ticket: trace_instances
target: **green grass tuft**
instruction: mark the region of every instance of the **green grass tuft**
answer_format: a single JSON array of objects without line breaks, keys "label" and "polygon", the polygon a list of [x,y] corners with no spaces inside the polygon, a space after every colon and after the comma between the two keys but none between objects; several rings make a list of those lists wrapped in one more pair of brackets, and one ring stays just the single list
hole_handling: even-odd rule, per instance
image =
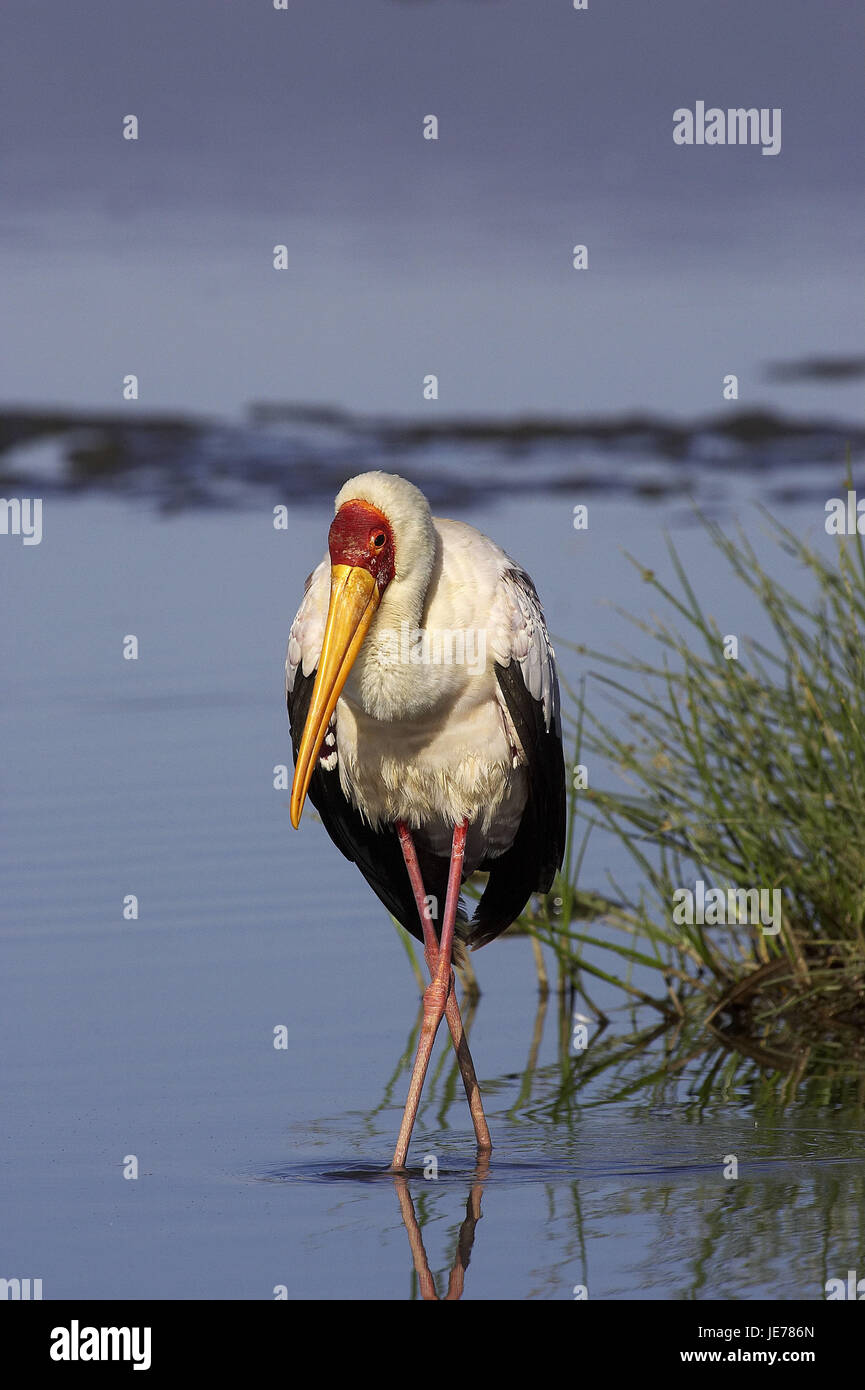
[{"label": "green grass tuft", "polygon": [[[740,582],[758,599],[775,632],[773,645],[743,641],[738,660],[723,657],[723,633],[701,605],[673,545],[669,549],[678,584],[668,589],[655,574],[632,561],[670,616],[633,621],[652,638],[658,655],[647,662],[586,652],[604,668],[590,678],[626,715],[627,736],[611,731],[582,689],[575,697],[575,764],[583,750],[614,768],[629,790],[589,790],[572,794],[567,860],[552,894],[524,918],[524,925],[554,949],[563,977],[574,983],[588,970],[669,1012],[682,1014],[694,999],[703,1001],[708,1018],[720,1013],[764,1023],[791,1012],[814,1028],[865,1026],[865,557],[861,537],[839,538],[838,563],[830,563],[764,511],[778,544],[806,568],[813,583],[814,602],[805,605],[771,576],[741,529],[734,536],[704,518],[706,530]],[[759,924],[673,925],[674,892],[702,878],[708,888],[780,889],[783,921],[778,935],[766,935]],[[598,825],[616,833],[641,871],[639,896],[580,892],[578,882],[588,837]],[[664,986],[653,993],[631,982],[637,965],[655,971]],[[577,919],[603,916],[603,929],[585,930]]]}]

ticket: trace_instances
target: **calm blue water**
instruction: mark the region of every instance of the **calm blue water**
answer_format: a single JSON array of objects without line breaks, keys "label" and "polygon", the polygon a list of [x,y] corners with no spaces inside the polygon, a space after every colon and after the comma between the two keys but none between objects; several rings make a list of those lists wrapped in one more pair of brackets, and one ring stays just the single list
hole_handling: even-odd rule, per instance
[{"label": "calm blue water", "polygon": [[[855,1267],[863,1252],[862,1109],[843,1073],[772,1090],[757,1064],[721,1058],[710,1039],[647,1038],[655,1017],[630,1014],[610,991],[593,991],[614,1019],[579,1058],[569,1048],[570,1016],[554,996],[541,1006],[528,942],[507,938],[474,957],[483,991],[470,1030],[495,1145],[487,1173],[475,1173],[471,1126],[448,1048],[440,1041],[410,1156],[412,1175],[405,1184],[385,1175],[406,1091],[419,993],[391,924],[357,872],[341,859],[310,814],[295,835],[272,769],[290,759],[282,689],[283,648],[305,575],[321,555],[329,508],[302,508],[288,532],[273,531],[269,508],[160,517],[145,503],[87,497],[48,502],[40,547],[2,536],[2,969],[0,1019],[3,1086],[2,1277],[43,1278],[44,1297],[272,1298],[280,1285],[290,1297],[404,1299],[421,1294],[417,1231],[443,1295],[462,1231],[465,1298],[571,1299],[580,1285],[594,1298],[821,1298],[824,1281]],[[554,632],[605,649],[638,641],[608,605],[646,602],[622,549],[664,572],[663,525],[669,525],[726,632],[756,628],[685,509],[626,499],[592,503],[588,533],[573,532],[571,494],[528,503],[493,494],[461,516],[487,529],[534,573]],[[604,888],[607,871],[631,872],[614,846],[600,842],[588,853],[583,883]],[[822,506],[788,506],[784,518],[821,538]],[[139,660],[121,659],[125,635],[139,637]],[[122,919],[124,895],[138,895],[138,921]],[[739,1178],[722,1176],[728,1155],[738,1156]],[[578,657],[561,654],[567,675],[582,673]],[[288,1049],[272,1046],[278,1026],[287,1028]],[[138,1179],[122,1176],[134,1155]]]}]

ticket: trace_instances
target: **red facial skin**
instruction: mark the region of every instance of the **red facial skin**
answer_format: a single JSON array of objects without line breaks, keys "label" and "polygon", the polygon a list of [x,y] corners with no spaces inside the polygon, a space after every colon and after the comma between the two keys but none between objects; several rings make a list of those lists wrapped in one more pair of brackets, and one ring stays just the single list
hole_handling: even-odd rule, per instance
[{"label": "red facial skin", "polygon": [[[394,576],[394,546],[392,530],[388,518],[370,503],[359,500],[351,500],[342,505],[334,518],[329,531],[328,542],[331,564],[365,568],[375,578],[380,595]],[[377,544],[383,536],[383,543]]]}]

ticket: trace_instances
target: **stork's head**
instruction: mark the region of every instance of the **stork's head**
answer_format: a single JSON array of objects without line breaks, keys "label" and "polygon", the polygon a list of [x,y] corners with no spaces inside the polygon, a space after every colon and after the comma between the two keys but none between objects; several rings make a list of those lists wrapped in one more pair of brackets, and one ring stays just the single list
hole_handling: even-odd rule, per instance
[{"label": "stork's head", "polygon": [[321,653],[307,717],[297,755],[290,809],[292,824],[298,826],[307,791],[332,714],[362,644],[380,606],[419,613],[435,560],[435,531],[428,502],[418,489],[401,477],[376,471],[363,474],[348,481],[337,495],[328,540],[331,568],[331,594]]}]

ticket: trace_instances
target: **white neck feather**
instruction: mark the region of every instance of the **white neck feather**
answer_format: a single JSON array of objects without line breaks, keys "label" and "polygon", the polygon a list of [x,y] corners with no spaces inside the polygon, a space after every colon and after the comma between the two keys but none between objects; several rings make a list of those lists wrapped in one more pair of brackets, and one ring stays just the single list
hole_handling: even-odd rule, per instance
[{"label": "white neck feather", "polygon": [[343,693],[373,718],[385,720],[413,719],[430,708],[437,697],[431,682],[423,680],[423,668],[405,661],[405,634],[420,627],[426,599],[440,556],[440,543],[426,497],[406,479],[380,472],[371,472],[349,480],[336,497],[336,510],[349,500],[364,500],[375,506],[388,518],[393,532],[395,553],[394,576],[385,591]]}]

